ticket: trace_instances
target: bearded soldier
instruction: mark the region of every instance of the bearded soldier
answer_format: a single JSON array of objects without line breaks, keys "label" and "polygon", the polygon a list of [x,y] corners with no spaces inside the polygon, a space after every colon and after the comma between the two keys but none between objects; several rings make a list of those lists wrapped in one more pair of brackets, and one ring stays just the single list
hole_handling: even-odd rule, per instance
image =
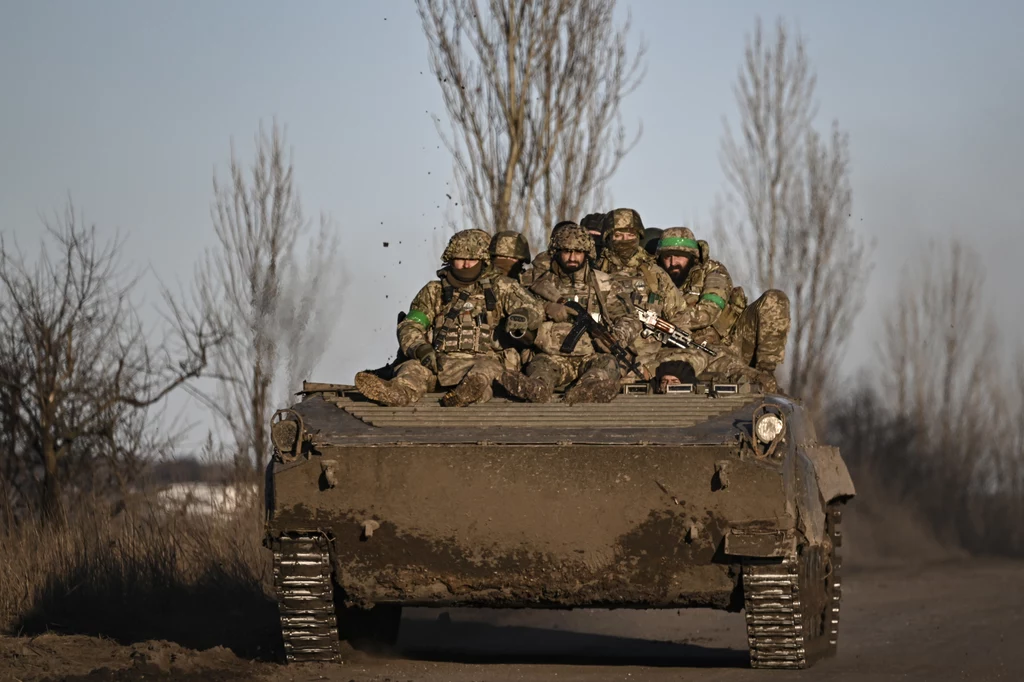
[{"label": "bearded soldier", "polygon": [[437,383],[444,387],[452,387],[440,401],[446,406],[462,406],[489,400],[492,396],[492,384],[504,371],[495,332],[500,323],[516,324],[525,331],[537,329],[543,314],[540,304],[515,281],[488,268],[490,236],[482,230],[471,229],[459,232],[452,236],[442,256],[445,266],[437,272],[438,279],[427,283],[413,299],[409,312],[398,325],[397,333],[401,351],[411,359],[399,365],[394,379],[384,380],[369,372],[361,372],[355,376],[356,386],[367,398],[391,406],[407,405],[418,400]]},{"label": "bearded soldier", "polygon": [[710,258],[706,242],[697,242],[691,229],[680,227],[665,229],[657,249],[658,261],[681,292],[689,305],[683,321],[698,342],[704,342],[726,351],[710,363],[707,371],[729,376],[738,374],[762,383],[766,391],[777,391],[774,371],[784,360],[786,342],[790,325],[789,299],[784,292],[772,288],[748,306],[742,287],[734,287],[727,269],[723,264]]},{"label": "bearded soldier", "polygon": [[568,404],[588,402],[610,402],[618,392],[622,371],[606,340],[596,338],[587,330],[586,319],[598,320],[610,334],[612,342],[627,347],[641,330],[640,322],[633,314],[628,292],[617,288],[611,277],[594,269],[588,258],[593,247],[593,239],[579,225],[567,224],[554,231],[549,247],[551,258],[549,269],[528,288],[544,302],[545,321],[538,328],[533,344],[536,353],[523,372],[505,372],[499,381],[511,395],[534,402],[549,402],[555,387],[572,384],[565,393],[564,401]]}]

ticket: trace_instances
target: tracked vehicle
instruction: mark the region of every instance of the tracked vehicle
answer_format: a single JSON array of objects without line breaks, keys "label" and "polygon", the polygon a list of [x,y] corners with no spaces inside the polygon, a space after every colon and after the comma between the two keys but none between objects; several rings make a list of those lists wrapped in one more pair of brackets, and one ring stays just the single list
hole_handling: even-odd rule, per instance
[{"label": "tracked vehicle", "polygon": [[460,408],[442,408],[435,393],[408,407],[384,407],[366,400],[352,386],[306,383],[301,401],[274,416],[272,432],[276,453],[266,478],[266,544],[272,551],[284,642],[288,661],[339,661],[342,640],[361,637],[394,642],[403,606],[518,608],[713,608],[745,613],[751,664],[758,668],[804,668],[837,650],[841,588],[839,558],[841,506],[854,496],[854,487],[837,448],[820,443],[801,404],[747,385],[677,384],[670,393],[654,395],[643,385],[627,386],[611,403],[594,405],[532,404],[502,400]]}]

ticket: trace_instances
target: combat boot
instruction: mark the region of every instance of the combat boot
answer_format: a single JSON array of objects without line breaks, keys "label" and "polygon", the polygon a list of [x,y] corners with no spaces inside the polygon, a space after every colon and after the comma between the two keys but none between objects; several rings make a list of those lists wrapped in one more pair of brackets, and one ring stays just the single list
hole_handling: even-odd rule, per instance
[{"label": "combat boot", "polygon": [[441,399],[441,404],[446,407],[460,407],[469,405],[482,400],[487,392],[491,382],[487,377],[481,374],[469,374],[453,389],[447,392]]},{"label": "combat boot", "polygon": [[410,405],[417,397],[412,389],[393,380],[384,380],[369,372],[358,372],[355,377],[355,385],[362,395],[371,400],[390,407]]},{"label": "combat boot", "polygon": [[571,405],[579,403],[607,403],[612,401],[619,392],[620,385],[618,380],[612,379],[584,379],[566,391],[562,402]]},{"label": "combat boot", "polygon": [[552,388],[540,379],[528,377],[520,372],[505,371],[498,381],[512,396],[535,403],[546,403],[550,401],[552,393]]},{"label": "combat boot", "polygon": [[760,384],[763,391],[767,393],[779,393],[780,391],[774,373],[769,371],[757,371],[755,381]]}]

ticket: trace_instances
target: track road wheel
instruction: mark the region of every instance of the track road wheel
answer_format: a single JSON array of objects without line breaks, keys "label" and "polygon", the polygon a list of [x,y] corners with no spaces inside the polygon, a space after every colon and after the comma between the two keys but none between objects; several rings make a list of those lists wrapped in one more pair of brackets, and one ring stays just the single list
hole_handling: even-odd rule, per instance
[{"label": "track road wheel", "polygon": [[840,515],[838,509],[830,506],[827,512],[826,542],[820,546],[801,547],[796,554],[776,563],[748,564],[743,567],[743,584],[745,613],[752,668],[802,669],[810,667],[815,661],[835,654],[837,646],[840,586],[836,545]]}]

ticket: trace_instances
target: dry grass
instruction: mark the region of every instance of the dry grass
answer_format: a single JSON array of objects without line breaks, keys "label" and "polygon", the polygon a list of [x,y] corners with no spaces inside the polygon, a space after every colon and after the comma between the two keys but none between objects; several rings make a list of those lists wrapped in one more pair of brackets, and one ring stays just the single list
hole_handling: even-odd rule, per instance
[{"label": "dry grass", "polygon": [[115,513],[99,502],[76,508],[67,527],[52,530],[35,523],[0,535],[4,548],[0,556],[0,625],[9,634],[33,634],[45,631],[105,636],[124,643],[160,639],[199,649],[222,645],[247,658],[268,658],[276,655],[277,639],[276,606],[270,594],[270,554],[261,546],[262,530],[260,510],[251,509],[232,517],[215,518],[167,513],[144,501]]}]

